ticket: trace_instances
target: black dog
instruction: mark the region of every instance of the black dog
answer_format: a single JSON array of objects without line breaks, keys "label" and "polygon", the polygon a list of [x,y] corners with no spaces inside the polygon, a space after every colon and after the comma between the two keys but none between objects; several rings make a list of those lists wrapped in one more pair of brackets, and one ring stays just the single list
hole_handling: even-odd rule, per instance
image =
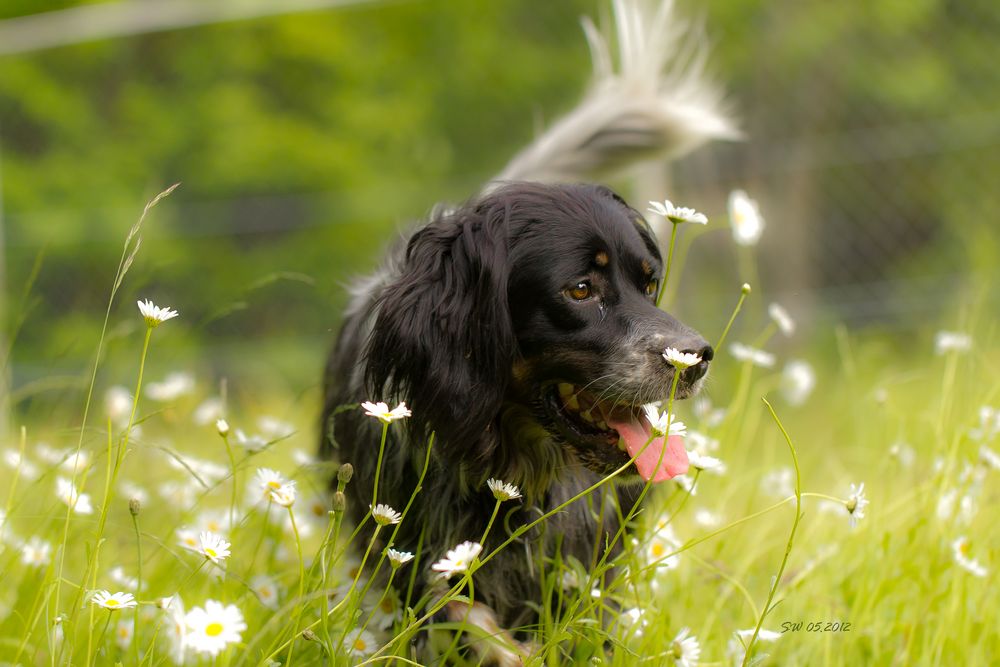
[{"label": "black dog", "polygon": [[[401,511],[415,489],[432,431],[435,435],[427,474],[394,547],[422,554],[412,604],[435,580],[428,566],[461,541],[480,539],[496,502],[484,485],[491,476],[519,486],[525,498],[510,504],[484,544],[485,554],[519,528],[591,486],[641,452],[651,433],[640,406],[667,397],[675,371],[661,356],[667,346],[698,354],[703,361],[678,377],[677,398],[693,395],[705,374],[713,352],[700,336],[654,305],[663,265],[655,238],[642,216],[608,188],[591,185],[546,185],[541,182],[599,180],[621,168],[652,159],[677,157],[709,140],[739,136],[714,87],[702,80],[700,33],[672,14],[670,0],[611,0],[615,25],[605,34],[584,20],[596,72],[589,91],[573,110],[513,158],[487,190],[459,209],[441,210],[391,252],[383,270],[358,285],[327,369],[321,450],[325,456],[356,466],[348,503],[355,521],[368,513],[378,455],[380,424],[356,407],[361,401],[407,402],[414,414],[404,425],[394,424],[385,452],[378,500]],[[651,441],[625,473],[568,506],[499,552],[475,574],[476,603],[468,619],[491,634],[528,626],[537,618],[542,590],[540,567],[555,555],[591,568],[639,496],[643,480],[659,481],[686,469],[686,455],[660,437]],[[484,660],[517,665],[517,653],[494,648]],[[449,617],[460,620],[468,610],[449,608]],[[611,44],[618,48],[617,70]]]},{"label": "black dog", "polygon": [[[324,439],[325,454],[356,466],[348,503],[357,521],[369,510],[381,425],[357,409],[332,415],[339,406],[369,400],[405,400],[414,414],[386,445],[379,500],[401,510],[417,485],[431,431],[437,434],[422,491],[398,534],[396,548],[415,551],[421,542],[424,568],[459,542],[480,539],[495,503],[484,483],[494,477],[518,485],[525,494],[521,506],[506,519],[513,528],[529,522],[627,463],[650,440],[650,427],[641,406],[668,397],[675,370],[661,355],[667,346],[698,354],[704,361],[682,372],[675,392],[678,399],[695,393],[713,354],[703,338],[654,305],[663,267],[658,247],[643,217],[609,189],[600,186],[512,183],[432,219],[396,251],[384,271],[362,286],[349,312],[327,372],[324,424],[332,425],[333,440]],[[606,544],[618,530],[616,511],[598,512],[605,520],[599,526],[590,510],[611,500],[628,513],[645,479],[662,479],[686,471],[686,457],[657,438],[618,482],[577,501],[547,522],[546,530],[527,534],[490,561],[476,574],[476,598],[493,610],[501,627],[520,627],[536,619],[532,605],[542,589],[532,557],[553,558],[558,535],[562,557],[590,564],[597,544]],[[485,546],[487,551],[508,537],[502,529],[493,531]],[[418,578],[423,585],[431,581],[430,571]]]}]

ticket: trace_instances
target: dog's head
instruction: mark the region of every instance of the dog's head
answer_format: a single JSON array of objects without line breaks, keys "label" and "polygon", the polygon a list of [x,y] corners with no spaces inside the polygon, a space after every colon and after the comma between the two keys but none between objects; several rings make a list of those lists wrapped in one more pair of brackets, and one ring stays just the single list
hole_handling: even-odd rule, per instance
[{"label": "dog's head", "polygon": [[[677,372],[662,356],[666,347],[697,353],[704,360],[676,377],[676,398],[685,398],[697,392],[713,354],[705,339],[654,305],[664,269],[657,245],[643,217],[609,189],[598,186],[513,183],[438,217],[411,237],[400,277],[384,291],[366,353],[367,378],[371,391],[406,399],[413,409],[412,429],[418,438],[434,430],[446,455],[456,461],[490,461],[498,447],[514,448],[499,458],[513,460],[526,448],[547,446],[603,475],[617,469],[641,451],[634,472],[646,479],[661,480],[687,469],[683,450],[653,435],[642,405],[668,398]],[[506,443],[500,435],[502,413],[512,410],[546,437]]]}]

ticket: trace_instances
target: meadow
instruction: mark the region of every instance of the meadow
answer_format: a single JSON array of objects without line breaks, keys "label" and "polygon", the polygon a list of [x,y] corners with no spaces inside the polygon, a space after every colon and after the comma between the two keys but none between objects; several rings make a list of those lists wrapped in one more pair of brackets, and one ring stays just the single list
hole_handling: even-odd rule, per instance
[{"label": "meadow", "polygon": [[[993,519],[1000,457],[1000,352],[991,286],[971,284],[940,317],[905,338],[892,330],[815,329],[794,358],[784,351],[798,324],[751,286],[732,290],[730,329],[703,332],[719,349],[707,387],[698,399],[661,405],[685,422],[691,473],[649,489],[649,500],[622,538],[628,547],[618,563],[546,562],[541,614],[528,664],[772,664],[805,665],[988,664],[1000,650],[994,571],[1000,534]],[[0,663],[16,665],[309,664],[421,664],[416,644],[436,641],[439,653],[459,663],[475,664],[462,645],[483,637],[441,633],[463,625],[435,622],[434,613],[446,600],[474,598],[475,571],[490,553],[413,554],[371,551],[374,535],[390,533],[408,508],[377,508],[360,527],[344,522],[344,487],[351,483],[348,462],[316,461],[318,389],[290,396],[267,383],[238,387],[214,375],[206,356],[203,373],[149,369],[163,341],[185,326],[185,294],[158,306],[121,298],[142,234],[142,219],[127,235],[117,272],[107,280],[110,294],[103,330],[85,332],[99,343],[76,405],[67,405],[65,423],[25,420],[4,437],[0,526]],[[432,563],[465,575],[443,598],[397,599],[370,569],[404,582],[425,575]],[[134,324],[116,341],[134,356],[130,369],[101,367],[110,321]],[[517,492],[497,485],[496,529]],[[402,413],[382,413],[384,429],[401,428]],[[605,586],[595,584],[605,571],[613,573]],[[513,539],[527,527],[509,526]]]}]

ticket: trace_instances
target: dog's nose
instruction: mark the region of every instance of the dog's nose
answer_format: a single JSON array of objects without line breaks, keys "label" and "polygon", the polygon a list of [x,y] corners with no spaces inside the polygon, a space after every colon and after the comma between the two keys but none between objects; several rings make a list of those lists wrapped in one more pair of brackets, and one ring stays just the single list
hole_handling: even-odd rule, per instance
[{"label": "dog's nose", "polygon": [[682,351],[696,354],[705,362],[711,361],[714,357],[714,349],[709,345],[705,344],[699,349],[684,350]]}]

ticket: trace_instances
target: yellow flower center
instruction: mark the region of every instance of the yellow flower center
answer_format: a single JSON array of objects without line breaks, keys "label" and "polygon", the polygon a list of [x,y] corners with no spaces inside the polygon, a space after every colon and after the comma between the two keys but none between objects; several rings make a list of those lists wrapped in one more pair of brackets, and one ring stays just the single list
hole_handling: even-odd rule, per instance
[{"label": "yellow flower center", "polygon": [[276,490],[281,488],[281,484],[274,480],[272,480],[267,482],[267,486],[271,489],[272,489]]},{"label": "yellow flower center", "polygon": [[356,639],[353,645],[354,649],[360,652],[366,651],[367,647],[367,643],[363,639],[359,637],[360,638]]},{"label": "yellow flower center", "polygon": [[383,612],[388,614],[392,612],[394,607],[393,601],[389,597],[385,597],[380,603],[380,608]]},{"label": "yellow flower center", "polygon": [[114,598],[110,598],[105,601],[105,606],[110,607],[116,607],[120,604],[118,600]]},{"label": "yellow flower center", "polygon": [[652,545],[651,551],[654,558],[659,558],[664,555],[666,550],[662,544],[657,542]]},{"label": "yellow flower center", "polygon": [[214,558],[217,557],[217,552],[213,549],[207,546],[204,550],[205,555],[210,558]]},{"label": "yellow flower center", "polygon": [[969,541],[962,541],[959,546],[959,550],[964,556],[968,556],[971,550],[971,546]]},{"label": "yellow flower center", "polygon": [[217,636],[221,634],[223,630],[223,624],[216,622],[207,625],[205,629],[205,634],[208,636],[213,637]]}]

